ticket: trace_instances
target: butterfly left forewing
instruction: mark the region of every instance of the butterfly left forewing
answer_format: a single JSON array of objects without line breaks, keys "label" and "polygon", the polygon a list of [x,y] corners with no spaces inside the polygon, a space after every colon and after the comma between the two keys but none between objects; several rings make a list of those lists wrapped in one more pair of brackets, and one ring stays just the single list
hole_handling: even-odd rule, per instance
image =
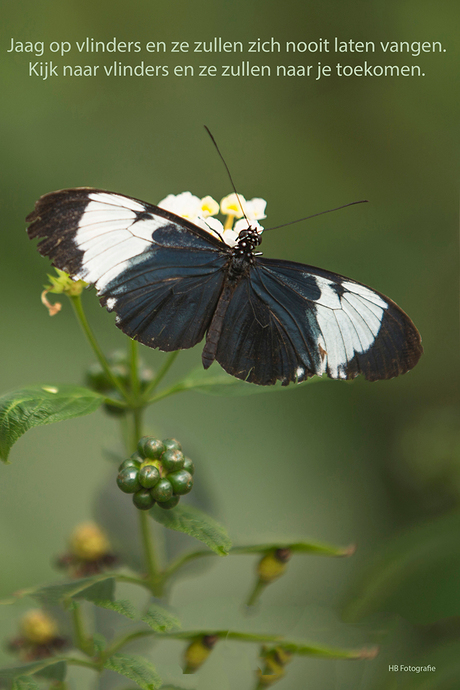
[{"label": "butterfly left forewing", "polygon": [[183,349],[191,347],[203,338],[221,289],[230,250],[221,242],[202,229],[165,210],[132,198],[100,190],[81,188],[54,192],[41,198],[27,219],[31,224],[28,230],[29,236],[42,238],[38,245],[39,252],[51,258],[55,266],[95,286],[104,306],[117,314],[116,324],[128,335],[147,345],[165,350]]}]

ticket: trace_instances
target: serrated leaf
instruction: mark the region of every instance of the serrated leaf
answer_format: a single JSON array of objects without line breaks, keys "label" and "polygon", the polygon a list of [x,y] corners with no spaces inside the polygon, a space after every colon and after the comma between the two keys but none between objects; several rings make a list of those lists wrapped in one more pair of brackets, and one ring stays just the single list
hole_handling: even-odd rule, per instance
[{"label": "serrated leaf", "polygon": [[341,547],[315,542],[275,542],[270,544],[262,544],[243,546],[236,546],[231,548],[230,553],[234,555],[257,553],[263,553],[282,548],[286,548],[290,549],[292,553],[309,553],[314,555],[318,555],[336,557],[350,556],[354,551],[354,547]]},{"label": "serrated leaf", "polygon": [[237,396],[297,389],[301,386],[320,380],[320,377],[314,377],[300,384],[292,384],[288,386],[282,386],[280,381],[271,386],[262,386],[246,382],[236,378],[228,374],[218,366],[214,366],[205,371],[202,367],[195,368],[182,380],[175,384],[182,390],[195,390],[202,393],[221,396]]},{"label": "serrated leaf", "polygon": [[153,603],[149,608],[146,614],[142,617],[142,621],[146,623],[153,631],[162,632],[180,628],[181,626],[180,621],[173,615],[163,608]]},{"label": "serrated leaf", "polygon": [[82,599],[89,601],[100,600],[109,600],[113,599],[115,581],[113,577],[97,575],[97,576],[85,578],[68,582],[45,586],[30,592],[30,596],[36,599],[43,605],[55,605],[60,603],[65,599],[73,598]]},{"label": "serrated leaf", "polygon": [[104,668],[111,670],[137,683],[142,690],[159,690],[162,684],[161,678],[158,675],[153,665],[143,658],[137,656],[121,654],[115,654],[104,663]]},{"label": "serrated leaf", "polygon": [[70,385],[63,385],[53,386],[45,385],[41,386],[37,385],[14,391],[0,397],[0,459],[6,462],[11,448],[18,438],[31,428],[85,415],[93,412],[104,402],[104,397],[86,388]]},{"label": "serrated leaf", "polygon": [[114,611],[132,620],[137,620],[138,616],[137,612],[135,608],[130,601],[126,600],[96,600],[92,600],[95,605],[102,608]]},{"label": "serrated leaf", "polygon": [[39,690],[39,685],[30,677],[26,676],[22,676],[15,679],[12,686],[12,690]]},{"label": "serrated leaf", "polygon": [[224,526],[200,510],[190,505],[179,505],[170,510],[165,510],[155,505],[149,512],[152,518],[169,529],[184,533],[204,543],[213,551],[219,555],[227,555],[231,545],[231,541]]},{"label": "serrated leaf", "polygon": [[51,659],[42,660],[18,666],[8,667],[0,669],[0,680],[4,680],[11,681],[17,678],[27,676],[38,675],[45,678],[56,680],[64,680],[67,668],[66,662],[49,658]]},{"label": "serrated leaf", "polygon": [[37,671],[35,675],[42,677],[48,680],[64,681],[67,671],[67,663],[64,661],[59,661],[55,663],[45,667],[44,669]]}]

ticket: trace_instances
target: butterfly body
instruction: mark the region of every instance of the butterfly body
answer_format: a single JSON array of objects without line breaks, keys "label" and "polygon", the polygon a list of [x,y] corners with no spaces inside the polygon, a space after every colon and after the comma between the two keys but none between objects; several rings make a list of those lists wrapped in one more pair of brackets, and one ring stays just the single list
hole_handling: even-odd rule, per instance
[{"label": "butterfly body", "polygon": [[386,379],[408,371],[416,364],[422,352],[420,337],[409,317],[392,301],[370,288],[335,273],[293,262],[262,258],[256,250],[261,240],[257,229],[249,227],[239,233],[235,246],[231,247],[218,237],[169,211],[132,198],[100,190],[81,188],[54,192],[41,198],[28,218],[30,238],[40,237],[39,252],[49,257],[57,267],[95,286],[103,306],[116,313],[116,324],[127,335],[148,346],[167,351],[190,348],[206,337],[202,358],[205,369],[216,359],[226,371],[239,378],[261,385],[272,385],[279,379],[283,385],[325,373],[332,378],[350,379],[362,373],[368,380]]}]

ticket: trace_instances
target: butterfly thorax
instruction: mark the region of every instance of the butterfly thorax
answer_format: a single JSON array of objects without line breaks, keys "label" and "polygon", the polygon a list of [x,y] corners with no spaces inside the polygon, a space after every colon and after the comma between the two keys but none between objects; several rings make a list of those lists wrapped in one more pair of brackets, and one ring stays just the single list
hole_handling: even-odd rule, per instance
[{"label": "butterfly thorax", "polygon": [[256,229],[249,228],[239,232],[238,240],[232,251],[232,260],[229,273],[229,277],[235,277],[247,272],[254,263],[254,249],[262,242],[259,234]]}]

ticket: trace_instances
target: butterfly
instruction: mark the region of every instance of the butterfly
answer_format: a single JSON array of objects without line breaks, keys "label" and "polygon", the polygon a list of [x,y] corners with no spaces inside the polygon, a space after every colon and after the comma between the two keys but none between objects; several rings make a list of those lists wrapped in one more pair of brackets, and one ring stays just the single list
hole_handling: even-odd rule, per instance
[{"label": "butterfly", "polygon": [[250,224],[239,233],[234,246],[229,246],[222,238],[167,210],[127,196],[93,188],[75,188],[48,193],[38,200],[32,213],[27,217],[29,238],[42,238],[37,247],[41,254],[50,258],[56,267],[95,286],[102,305],[116,314],[116,324],[125,334],[147,346],[165,351],[191,348],[206,337],[201,359],[206,370],[215,360],[231,375],[258,385],[273,385],[279,380],[284,385],[324,374],[334,379],[352,379],[361,374],[369,381],[392,378],[413,368],[422,354],[421,338],[410,318],[392,301],[380,293],[360,283],[335,273],[294,262],[261,257],[255,250],[261,242],[260,233]]}]

